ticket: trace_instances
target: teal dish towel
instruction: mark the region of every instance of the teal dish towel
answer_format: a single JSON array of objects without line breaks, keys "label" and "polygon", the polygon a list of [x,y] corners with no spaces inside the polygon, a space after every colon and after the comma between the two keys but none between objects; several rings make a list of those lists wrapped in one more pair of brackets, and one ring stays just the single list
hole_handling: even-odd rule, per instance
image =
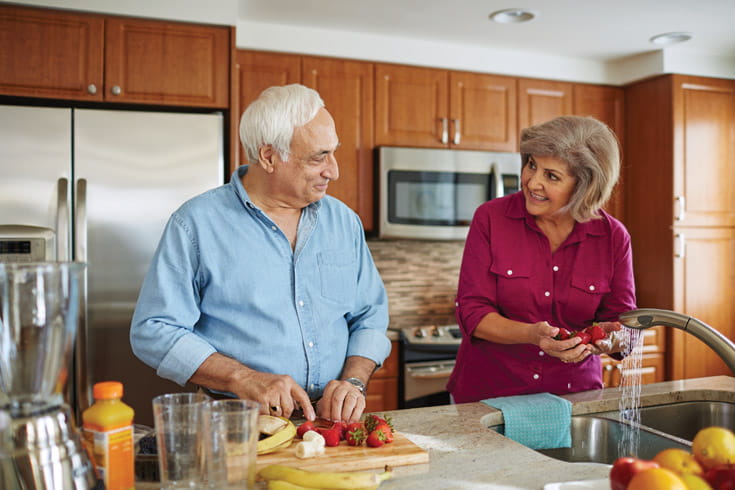
[{"label": "teal dish towel", "polygon": [[571,447],[571,424],[572,402],[549,393],[540,393],[525,395],[500,397],[483,400],[482,403],[502,411],[504,420],[504,435],[509,438],[532,449],[542,449],[565,448]]}]

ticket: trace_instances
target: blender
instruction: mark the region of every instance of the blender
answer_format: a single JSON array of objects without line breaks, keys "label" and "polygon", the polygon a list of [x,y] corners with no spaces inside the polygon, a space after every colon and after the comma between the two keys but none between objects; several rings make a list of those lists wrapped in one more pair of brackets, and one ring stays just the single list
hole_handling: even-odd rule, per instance
[{"label": "blender", "polygon": [[85,263],[40,262],[36,263],[0,263],[0,488],[8,490],[94,489],[96,478],[89,457],[82,445],[80,434],[73,421],[70,407],[65,403],[62,395],[71,367],[74,340],[83,304],[82,293]]}]

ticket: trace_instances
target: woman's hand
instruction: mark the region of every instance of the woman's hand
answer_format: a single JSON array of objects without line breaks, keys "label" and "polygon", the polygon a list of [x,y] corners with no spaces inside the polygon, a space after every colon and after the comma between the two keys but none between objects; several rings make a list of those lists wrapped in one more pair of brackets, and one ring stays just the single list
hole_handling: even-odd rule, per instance
[{"label": "woman's hand", "polygon": [[590,355],[590,350],[587,345],[580,345],[581,339],[575,336],[565,340],[555,340],[553,337],[559,332],[559,328],[553,327],[544,321],[534,324],[537,333],[539,337],[538,345],[546,354],[557,358],[566,363],[575,363],[583,360]]}]

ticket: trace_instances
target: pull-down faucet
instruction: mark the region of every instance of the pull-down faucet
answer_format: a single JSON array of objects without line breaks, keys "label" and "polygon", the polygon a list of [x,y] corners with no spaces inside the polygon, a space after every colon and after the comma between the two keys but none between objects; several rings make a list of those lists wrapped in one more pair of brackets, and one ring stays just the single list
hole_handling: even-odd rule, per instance
[{"label": "pull-down faucet", "polygon": [[619,321],[625,326],[636,329],[645,329],[660,325],[676,328],[693,335],[702,341],[717,353],[735,375],[735,343],[710,326],[695,318],[668,310],[656,309],[636,309],[620,315]]}]

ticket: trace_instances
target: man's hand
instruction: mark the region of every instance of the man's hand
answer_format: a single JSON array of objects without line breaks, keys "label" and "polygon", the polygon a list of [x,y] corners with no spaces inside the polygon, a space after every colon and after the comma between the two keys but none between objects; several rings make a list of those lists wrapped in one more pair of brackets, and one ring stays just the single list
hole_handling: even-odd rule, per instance
[{"label": "man's hand", "polygon": [[327,385],[324,390],[322,397],[317,403],[317,411],[320,417],[329,420],[338,421],[355,422],[359,420],[366,407],[366,402],[365,397],[357,387],[346,381],[336,380],[332,380]]},{"label": "man's hand", "polygon": [[316,415],[306,392],[289,375],[279,375],[251,370],[248,374],[236,382],[231,391],[240,398],[258,401],[260,405],[260,413],[289,418],[296,408],[301,408],[305,417],[309,420],[314,420]]}]

